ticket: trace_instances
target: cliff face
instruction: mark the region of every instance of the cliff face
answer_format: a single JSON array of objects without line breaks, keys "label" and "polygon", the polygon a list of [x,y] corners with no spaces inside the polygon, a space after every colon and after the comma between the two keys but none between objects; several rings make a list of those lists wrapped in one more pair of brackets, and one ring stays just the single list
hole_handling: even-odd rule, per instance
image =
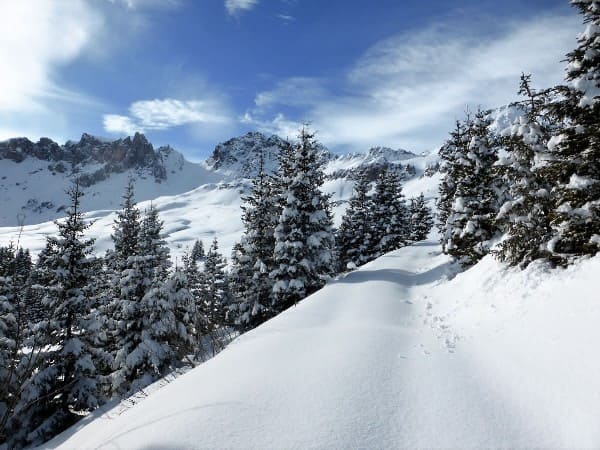
[{"label": "cliff face", "polygon": [[129,137],[112,141],[106,141],[85,133],[78,142],[69,141],[62,146],[47,138],[41,138],[36,144],[25,138],[14,138],[0,143],[0,160],[4,159],[19,163],[31,158],[49,162],[48,169],[53,172],[79,174],[81,183],[85,186],[90,186],[109,177],[113,173],[120,173],[130,169],[145,169],[159,182],[166,179],[167,174],[163,161],[164,155],[173,151],[168,147],[162,147],[156,150],[143,134],[136,133],[133,138]]}]

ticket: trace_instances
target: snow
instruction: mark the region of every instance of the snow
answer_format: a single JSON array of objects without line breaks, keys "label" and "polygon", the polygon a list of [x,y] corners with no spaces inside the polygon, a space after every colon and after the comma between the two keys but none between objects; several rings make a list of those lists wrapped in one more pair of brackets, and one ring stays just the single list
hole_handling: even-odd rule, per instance
[{"label": "snow", "polygon": [[578,190],[585,189],[594,184],[598,181],[588,177],[583,177],[573,173],[570,178],[569,182],[567,186],[569,188]]},{"label": "snow", "polygon": [[117,415],[105,410],[89,417],[48,443],[44,448],[289,448],[550,447],[591,448],[600,446],[600,429],[596,421],[600,414],[600,360],[597,356],[600,312],[596,291],[600,257],[585,259],[567,269],[551,269],[536,261],[523,271],[506,268],[489,256],[462,274],[440,251],[436,242],[428,241],[392,252],[336,280],[287,311],[234,341],[228,348],[209,361],[154,392],[141,403]]}]

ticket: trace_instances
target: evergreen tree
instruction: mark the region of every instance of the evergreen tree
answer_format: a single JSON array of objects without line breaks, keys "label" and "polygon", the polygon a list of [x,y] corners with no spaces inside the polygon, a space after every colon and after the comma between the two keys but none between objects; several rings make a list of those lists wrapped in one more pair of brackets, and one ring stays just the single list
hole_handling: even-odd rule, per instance
[{"label": "evergreen tree", "polygon": [[271,274],[275,281],[273,288],[273,308],[278,312],[282,311],[322,287],[332,272],[332,252],[334,244],[331,214],[329,210],[328,197],[319,190],[323,183],[324,176],[322,171],[318,145],[312,133],[302,128],[299,144],[294,145],[293,150],[284,161],[284,167],[290,167],[282,171],[281,184],[283,189],[281,198],[283,206],[274,235],[275,239],[274,259],[275,267]]},{"label": "evergreen tree", "polygon": [[195,300],[188,288],[188,281],[185,271],[178,268],[176,268],[167,280],[167,289],[171,294],[174,305],[174,311],[176,327],[175,334],[169,341],[169,345],[173,345],[177,362],[184,360],[187,356],[193,353],[196,341],[195,334],[195,321],[196,311]]},{"label": "evergreen tree", "polygon": [[416,198],[411,199],[409,209],[409,215],[410,233],[409,240],[413,242],[421,241],[426,239],[433,225],[433,218],[430,209],[427,207],[423,193],[422,193]]},{"label": "evergreen tree", "polygon": [[572,5],[576,7],[584,18],[585,29],[578,37],[578,47],[567,55],[567,86],[561,88],[562,99],[554,104],[555,110],[564,125],[560,132],[551,138],[548,145],[552,157],[547,174],[549,180],[558,180],[558,185],[552,193],[556,200],[556,205],[551,214],[551,224],[555,235],[549,244],[549,250],[557,256],[565,260],[572,256],[597,253],[600,246],[600,44],[600,5],[598,0],[572,0]]},{"label": "evergreen tree", "polygon": [[208,355],[214,355],[224,348],[225,330],[230,325],[228,313],[231,308],[231,296],[228,277],[226,271],[226,261],[218,250],[218,242],[216,236],[206,255],[204,269],[201,273],[199,303],[196,304],[196,328],[198,343],[197,356],[204,358]]},{"label": "evergreen tree", "polygon": [[222,255],[218,252],[218,241],[216,236],[206,254],[204,269],[201,275],[201,294],[200,296],[201,304],[196,307],[204,312],[208,320],[207,327],[201,331],[201,334],[208,334],[225,325],[226,313],[230,299],[227,275],[225,270],[226,266],[226,262]]},{"label": "evergreen tree", "polygon": [[469,134],[472,129],[472,123],[468,113],[464,123],[457,121],[455,129],[450,133],[450,137],[440,149],[439,154],[441,161],[441,172],[443,176],[440,183],[439,190],[439,197],[437,203],[438,230],[441,237],[442,250],[446,253],[446,245],[450,238],[449,233],[448,220],[452,212],[452,208],[456,191],[456,185],[460,176],[460,173],[464,171],[463,161],[467,161],[459,156],[468,154],[468,147],[470,138]]},{"label": "evergreen tree", "polygon": [[369,194],[370,184],[367,174],[363,172],[358,177],[355,183],[354,192],[353,196],[350,200],[335,238],[338,268],[340,272],[355,268],[371,260],[373,256],[370,251],[375,245],[372,238],[372,222],[371,213],[373,208]]},{"label": "evergreen tree", "polygon": [[57,222],[59,237],[49,237],[50,247],[54,249],[47,262],[51,275],[48,281],[44,302],[51,316],[41,322],[38,332],[38,339],[43,339],[45,350],[40,358],[38,369],[26,385],[20,401],[15,410],[20,427],[10,445],[39,444],[69,426],[81,417],[81,413],[90,411],[98,405],[94,360],[100,351],[93,346],[90,334],[91,305],[88,288],[92,275],[92,260],[90,256],[94,240],[83,238],[86,227],[80,207],[81,192],[77,183],[69,192],[71,204],[65,223]]},{"label": "evergreen tree", "polygon": [[489,130],[490,122],[485,112],[479,111],[476,116],[467,134],[470,138],[466,150],[463,145],[455,147],[461,152],[454,157],[454,165],[452,169],[455,174],[454,182],[456,186],[449,217],[446,222],[446,228],[444,233],[445,251],[449,254],[461,260],[463,265],[470,265],[475,263],[489,251],[490,240],[497,234],[495,219],[498,209],[498,201],[494,165],[497,159],[498,145],[496,139]]},{"label": "evergreen tree", "polygon": [[372,230],[372,245],[370,252],[374,258],[388,252],[399,248],[406,244],[410,233],[410,227],[408,213],[408,209],[403,195],[399,177],[395,171],[383,170],[378,177],[375,186],[375,191],[373,196],[371,216]]},{"label": "evergreen tree", "polygon": [[235,302],[232,306],[237,317],[238,325],[241,329],[250,329],[260,324],[271,316],[270,307],[273,283],[270,274],[274,267],[273,258],[275,243],[274,233],[278,217],[278,198],[275,194],[272,180],[266,174],[264,168],[264,158],[261,151],[258,175],[253,181],[251,193],[244,199],[242,219],[245,226],[245,233],[235,256],[232,277],[245,277],[245,281],[237,280],[231,282],[242,289],[237,289]]},{"label": "evergreen tree", "polygon": [[227,322],[232,324],[241,331],[245,331],[259,324],[252,319],[258,318],[258,310],[250,309],[251,304],[247,299],[247,287],[252,283],[253,271],[253,266],[250,258],[246,253],[246,238],[244,234],[239,242],[235,243],[232,250],[231,259],[231,269],[229,277],[229,287],[232,298],[232,303],[230,304],[226,313],[227,318]]},{"label": "evergreen tree", "polygon": [[111,259],[108,263],[115,269],[117,278],[120,277],[120,272],[126,265],[128,258],[138,254],[139,250],[139,241],[141,226],[140,212],[135,203],[134,198],[134,187],[133,180],[130,179],[126,189],[120,211],[118,211],[113,227],[114,232],[111,236],[113,241],[114,251],[110,253]]},{"label": "evergreen tree", "polygon": [[201,240],[197,239],[194,243],[193,247],[190,254],[191,259],[195,261],[199,261],[205,257],[205,253],[203,245],[203,243]]},{"label": "evergreen tree", "polygon": [[164,224],[159,218],[157,209],[150,205],[141,223],[139,239],[139,253],[144,259],[144,267],[147,271],[145,277],[157,283],[165,280],[171,263],[169,257],[169,249],[162,235],[161,235]]},{"label": "evergreen tree", "polygon": [[18,335],[19,334],[17,316],[14,305],[15,299],[15,288],[10,270],[10,263],[13,258],[11,247],[0,247],[0,446],[8,438],[7,425],[8,420],[12,416],[17,393],[17,387],[15,381],[15,371],[16,365],[15,356],[18,351],[19,342]]},{"label": "evergreen tree", "polygon": [[[111,310],[115,328],[115,343],[116,351],[112,376],[113,392],[120,395],[126,395],[142,388],[159,378],[170,365],[174,354],[172,350],[164,340],[175,327],[174,320],[173,303],[165,286],[169,263],[168,256],[169,252],[165,242],[161,237],[162,223],[158,218],[156,209],[151,207],[139,227],[128,225],[124,229],[139,229],[136,246],[132,248],[133,253],[123,262],[118,283],[118,293]],[[128,214],[129,220],[137,220],[137,214]]]},{"label": "evergreen tree", "polygon": [[494,253],[499,259],[513,265],[525,266],[535,259],[550,256],[546,246],[551,237],[551,230],[549,218],[552,206],[551,187],[545,180],[544,172],[547,168],[544,163],[550,131],[550,123],[544,113],[548,93],[545,91],[537,92],[530,87],[530,76],[522,74],[519,93],[526,97],[524,101],[513,106],[520,108],[523,112],[514,122],[507,135],[503,137],[502,145],[506,152],[506,157],[499,161],[499,172],[504,178],[508,187],[508,198],[501,207],[496,220],[506,235]]}]

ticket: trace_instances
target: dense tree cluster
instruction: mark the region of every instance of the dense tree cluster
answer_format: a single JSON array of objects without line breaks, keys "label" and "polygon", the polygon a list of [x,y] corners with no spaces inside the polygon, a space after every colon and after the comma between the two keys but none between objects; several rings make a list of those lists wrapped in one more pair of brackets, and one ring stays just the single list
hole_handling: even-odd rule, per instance
[{"label": "dense tree cluster", "polygon": [[184,258],[184,267],[171,268],[168,248],[162,236],[162,222],[152,205],[142,216],[134,201],[133,183],[129,183],[114,224],[113,247],[104,257],[93,257],[93,240],[84,238],[88,225],[80,209],[81,191],[77,183],[69,193],[71,204],[65,220],[57,222],[58,235],[48,237],[45,248],[33,265],[30,254],[18,246],[0,247],[0,442],[16,448],[42,443],[110,399],[127,397],[181,366],[203,359],[221,349],[231,338],[225,312],[230,299],[224,259],[219,252],[216,238],[205,256],[200,240]]},{"label": "dense tree cluster", "polygon": [[365,175],[361,174],[356,181],[354,194],[350,201],[336,234],[337,264],[339,271],[353,269],[386,253],[411,243],[426,239],[433,225],[432,213],[426,204],[423,194],[406,204],[397,174],[390,171],[382,171],[376,181],[371,195],[371,184]]},{"label": "dense tree cluster", "polygon": [[583,16],[585,28],[578,38],[578,47],[567,55],[567,84],[542,90],[532,89],[530,75],[522,75],[519,92],[524,98],[511,106],[521,112],[511,126],[503,130],[490,130],[488,113],[479,112],[473,120],[469,117],[459,123],[440,152],[444,177],[440,186],[438,224],[444,251],[456,257],[465,265],[471,265],[491,251],[501,260],[513,265],[525,266],[535,259],[545,259],[555,264],[565,265],[577,256],[597,254],[600,246],[600,5],[597,0],[574,0],[573,4]]}]

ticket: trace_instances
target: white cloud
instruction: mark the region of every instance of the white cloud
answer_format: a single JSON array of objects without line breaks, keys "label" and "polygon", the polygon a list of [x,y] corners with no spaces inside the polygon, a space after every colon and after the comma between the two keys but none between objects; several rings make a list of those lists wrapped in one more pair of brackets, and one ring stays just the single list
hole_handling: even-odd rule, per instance
[{"label": "white cloud", "polygon": [[[465,107],[477,108],[480,104],[483,108],[499,106],[515,100],[520,72],[532,72],[535,86],[546,87],[563,81],[564,55],[574,47],[576,35],[581,27],[575,14],[567,16],[546,16],[498,26],[491,33],[469,32],[458,26],[432,26],[418,33],[396,35],[372,47],[346,73],[346,80],[337,86],[345,94],[339,95],[327,90],[320,80],[297,77],[281,82],[270,91],[258,93],[255,100],[257,107],[250,112],[256,124],[270,130],[282,123],[281,108],[304,106],[303,118],[311,121],[326,145],[350,147],[358,149],[374,145],[398,146],[418,150],[432,149],[445,139],[455,119],[461,117]],[[272,112],[272,119],[268,119],[268,112]]]},{"label": "white cloud", "polygon": [[89,4],[80,0],[73,0],[66,2],[47,0],[33,0],[25,2],[5,1],[0,4],[0,59],[3,63],[0,72],[0,112],[29,111],[43,109],[43,99],[49,97],[56,99],[78,101],[80,96],[58,86],[54,76],[57,69],[78,58],[90,43],[93,36],[103,25],[101,16],[95,14]]},{"label": "white cloud", "polygon": [[241,123],[250,125],[260,130],[265,133],[276,134],[285,138],[290,138],[295,136],[298,134],[298,130],[302,127],[303,122],[295,121],[287,119],[283,114],[279,113],[276,117],[271,120],[261,120],[257,118],[250,112],[246,112],[240,119]]},{"label": "white cloud", "polygon": [[274,89],[257,94],[255,98],[255,103],[258,108],[265,108],[279,104],[285,104],[291,106],[300,106],[313,105],[323,99],[323,97],[329,95],[323,86],[321,80],[307,77],[293,77],[282,81],[278,82]]},{"label": "white cloud", "polygon": [[132,135],[138,131],[142,132],[144,130],[139,127],[127,116],[118,115],[112,114],[108,114],[103,116],[103,125],[105,130],[110,133],[117,134],[121,134]]},{"label": "white cloud", "polygon": [[290,15],[281,14],[277,14],[277,17],[282,20],[283,24],[286,25],[290,23],[291,22],[295,21],[295,17]]},{"label": "white cloud", "polygon": [[225,7],[228,14],[232,16],[239,16],[243,12],[250,10],[258,4],[258,0],[225,0]]},{"label": "white cloud", "polygon": [[164,130],[174,127],[192,124],[203,124],[226,125],[230,120],[223,105],[217,100],[212,99],[202,100],[180,100],[168,98],[151,100],[135,101],[129,108],[129,116],[110,114],[104,115],[103,119],[104,127],[107,132],[118,134],[131,134],[136,131],[142,132],[152,130]]},{"label": "white cloud", "polygon": [[130,9],[151,8],[171,8],[179,5],[181,0],[108,0],[112,3],[117,4],[119,3]]}]

